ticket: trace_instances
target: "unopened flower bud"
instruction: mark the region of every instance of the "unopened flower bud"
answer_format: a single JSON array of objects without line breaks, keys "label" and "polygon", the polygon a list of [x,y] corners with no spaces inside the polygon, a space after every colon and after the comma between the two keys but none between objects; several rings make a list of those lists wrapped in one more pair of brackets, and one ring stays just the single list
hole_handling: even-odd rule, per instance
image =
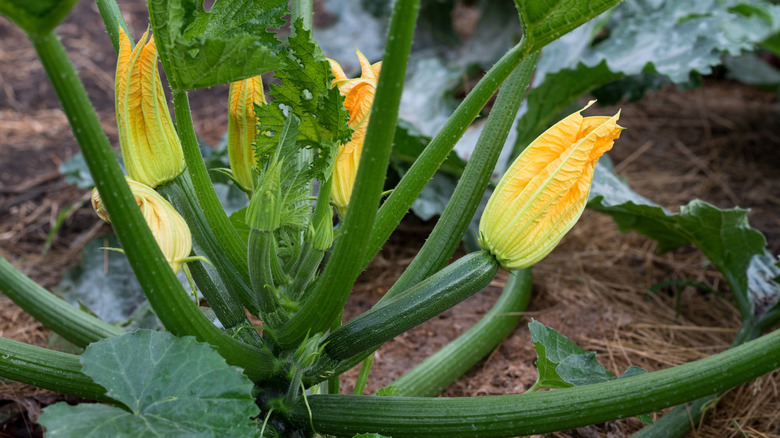
[{"label": "unopened flower bud", "polygon": [[152,37],[145,33],[135,48],[131,48],[131,42],[120,26],[119,33],[119,48],[115,84],[115,103],[120,145],[128,176],[134,180],[153,187],[171,180],[183,172],[185,164],[182,148],[171,119],[157,66],[157,51]]},{"label": "unopened flower bud", "polygon": [[[127,178],[128,184],[141,211],[143,216],[164,256],[175,273],[181,268],[182,259],[189,257],[192,250],[192,237],[189,227],[180,214],[159,194],[149,186]],[[98,216],[105,221],[111,223],[98,191],[94,189],[92,193],[92,205]]]},{"label": "unopened flower bud", "polygon": [[251,193],[254,182],[253,170],[257,164],[253,144],[255,137],[257,124],[253,106],[266,104],[261,77],[257,76],[247,79],[231,83],[229,97],[229,112],[227,146],[230,166],[235,180]]},{"label": "unopened flower bud", "polygon": [[587,202],[596,163],[601,156],[610,149],[623,128],[617,125],[619,113],[612,117],[581,117],[580,110],[557,123],[531,143],[514,162],[502,177],[490,199],[481,218],[479,229],[479,242],[482,247],[490,251],[506,270],[522,269],[534,264],[549,254],[581,216]]},{"label": "unopened flower bud", "polygon": [[341,215],[345,213],[351,194],[361,155],[371,109],[375,95],[378,78],[381,68],[381,62],[370,64],[363,54],[357,51],[357,55],[360,62],[362,72],[360,78],[348,79],[339,64],[333,60],[329,60],[334,76],[333,85],[338,87],[341,94],[345,97],[344,104],[350,115],[349,125],[354,129],[351,141],[340,146],[337,158],[334,166],[333,183],[331,195],[334,203]]}]

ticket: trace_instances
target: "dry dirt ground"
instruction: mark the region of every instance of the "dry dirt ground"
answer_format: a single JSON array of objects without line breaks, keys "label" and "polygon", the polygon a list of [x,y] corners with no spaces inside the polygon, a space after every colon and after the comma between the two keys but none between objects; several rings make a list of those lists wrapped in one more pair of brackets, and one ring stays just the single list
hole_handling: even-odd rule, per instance
[{"label": "dry dirt ground", "polygon": [[[631,364],[655,371],[725,350],[740,323],[722,276],[692,247],[666,254],[657,254],[655,242],[634,234],[622,235],[609,218],[587,210],[580,222],[553,253],[534,268],[534,296],[522,323],[495,351],[444,392],[450,397],[518,393],[535,381],[534,354],[526,324],[532,317],[562,332],[585,349],[596,351],[602,363],[617,374]],[[622,105],[621,125],[628,127],[611,153],[617,169],[638,192],[674,211],[695,197],[725,208],[737,205],[751,208],[750,223],[767,235],[771,253],[780,251],[780,133],[777,96],[722,79],[706,79],[703,88],[683,91],[667,88],[651,94],[640,103]],[[63,270],[79,260],[80,251],[91,238],[109,231],[85,205],[70,212],[47,252],[44,241],[58,214],[89,195],[65,183],[56,167],[78,150],[69,127],[31,47],[22,33],[0,17],[0,254],[47,288],[59,283]],[[507,276],[503,272],[485,291],[382,347],[377,356],[366,391],[381,387],[468,328],[491,306]],[[81,2],[58,31],[83,80],[112,143],[117,144],[113,105],[114,55],[92,2]],[[778,378],[777,372],[728,392],[712,414],[694,427],[693,437],[780,437]],[[344,316],[349,319],[374,303],[409,263],[432,226],[409,216],[368,271],[360,278]],[[0,382],[0,436],[39,436],[41,431],[33,422],[41,407],[58,399],[54,394],[12,382]],[[201,136],[215,144],[226,130],[225,87],[193,92],[194,120]],[[47,345],[48,331],[0,294],[0,335],[38,345]],[[637,419],[628,419],[551,435],[563,437],[627,436],[641,426]],[[670,279],[695,280],[723,293],[719,297],[690,288],[666,289],[654,295],[647,293],[652,285]],[[121,4],[134,33],[146,28],[144,4]],[[343,390],[350,392],[355,370],[343,376]],[[593,108],[592,113],[612,114],[616,109]],[[681,294],[679,313],[675,310],[677,293]]]}]

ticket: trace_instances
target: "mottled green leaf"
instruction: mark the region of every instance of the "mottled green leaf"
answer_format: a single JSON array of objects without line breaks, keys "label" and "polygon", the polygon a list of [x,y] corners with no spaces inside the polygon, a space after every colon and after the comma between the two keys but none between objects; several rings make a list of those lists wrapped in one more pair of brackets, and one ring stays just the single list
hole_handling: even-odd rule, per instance
[{"label": "mottled green leaf", "polygon": [[605,104],[613,103],[625,96],[634,99],[641,98],[645,91],[655,89],[668,80],[684,85],[690,85],[697,74],[709,74],[713,66],[722,64],[723,54],[736,55],[765,40],[780,28],[780,6],[759,2],[747,6],[735,0],[722,1],[708,0],[693,2],[638,0],[624,3],[610,11],[611,15],[592,21],[557,40],[545,48],[538,65],[533,87],[529,93],[527,110],[518,125],[519,136],[514,147],[513,156],[518,155],[526,145],[555,121],[579,96],[591,92]]},{"label": "mottled green leaf", "polygon": [[273,50],[278,43],[275,37],[268,29],[280,27],[284,23],[282,18],[287,12],[287,0],[217,0],[207,13],[203,8],[203,2],[196,0],[149,0],[148,4],[153,31],[162,62],[171,85],[176,91],[213,86],[252,77],[279,67],[280,62]]},{"label": "mottled green leaf", "polygon": [[210,345],[199,343],[192,337],[177,338],[168,333],[141,330],[128,334],[103,340],[88,346],[81,358],[84,373],[107,389],[107,395],[125,406],[83,404],[71,406],[63,402],[45,408],[39,420],[47,428],[47,436],[83,438],[100,437],[181,436],[195,437],[259,436],[257,425],[251,418],[260,414],[252,395],[253,384],[239,369],[230,366]]},{"label": "mottled green leaf", "polygon": [[[146,298],[124,254],[102,248],[119,248],[120,244],[115,235],[111,234],[95,238],[87,243],[82,252],[80,264],[71,267],[65,271],[62,282],[54,288],[55,292],[73,305],[87,309],[106,322],[123,325],[130,329],[139,327],[150,328],[160,327],[159,320],[149,308]],[[186,285],[186,280],[182,274],[179,279]]]},{"label": "mottled green leaf", "polygon": [[20,0],[0,0],[0,14],[5,16],[15,23],[29,34],[44,34],[55,28],[68,14],[78,0],[38,0],[34,1]]},{"label": "mottled green leaf", "polygon": [[780,30],[780,5],[771,5],[763,1],[751,2],[750,6],[737,0],[703,0],[695,2],[684,2],[669,0],[636,0],[624,3],[614,9],[606,24],[606,38],[593,43],[601,24],[595,20],[547,47],[539,63],[537,84],[541,83],[544,75],[566,69],[573,69],[581,62],[592,67],[605,60],[610,71],[627,75],[634,75],[646,72],[656,72],[677,83],[684,84],[690,81],[691,73],[708,74],[713,66],[719,65],[724,54],[736,55],[755,46]]},{"label": "mottled green leaf", "polygon": [[780,86],[780,70],[774,67],[755,53],[750,52],[734,57],[724,57],[724,64],[727,69],[730,77],[744,83],[777,90]]},{"label": "mottled green leaf", "polygon": [[725,211],[699,200],[694,200],[680,208],[680,213],[672,213],[632,191],[627,184],[614,174],[608,164],[603,159],[597,166],[587,207],[611,215],[623,232],[634,230],[657,241],[660,252],[669,251],[684,245],[691,244],[699,248],[724,276],[738,299],[750,300],[754,312],[761,310],[754,305],[760,301],[765,302],[765,297],[759,297],[748,285],[748,271],[752,258],[764,254],[766,243],[764,236],[748,224],[747,216],[748,210],[737,207]]}]

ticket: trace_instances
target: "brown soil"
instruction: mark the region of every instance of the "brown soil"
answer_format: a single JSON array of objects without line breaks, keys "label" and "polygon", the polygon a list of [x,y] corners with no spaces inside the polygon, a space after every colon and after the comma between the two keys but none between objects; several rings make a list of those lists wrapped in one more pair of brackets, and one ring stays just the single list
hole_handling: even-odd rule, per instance
[{"label": "brown soil", "polygon": [[[721,276],[696,249],[686,248],[667,254],[657,254],[655,242],[634,234],[622,235],[609,218],[587,210],[580,222],[553,253],[534,268],[534,297],[522,323],[495,351],[444,392],[447,397],[518,393],[535,382],[534,354],[526,324],[532,317],[562,332],[584,348],[598,352],[601,362],[616,374],[633,364],[653,371],[694,360],[726,349],[740,321],[729,298],[724,299],[689,288],[669,289],[652,295],[647,292],[653,284],[670,279],[695,280],[730,296]],[[621,125],[628,127],[611,153],[617,169],[637,191],[674,211],[695,197],[724,208],[736,205],[751,208],[750,223],[766,235],[771,253],[780,252],[780,182],[775,175],[780,162],[777,96],[725,80],[707,80],[702,88],[686,91],[665,88],[636,104],[622,104]],[[24,34],[0,17],[0,243],[0,253],[46,288],[58,283],[65,268],[77,261],[84,243],[108,230],[85,205],[72,211],[47,252],[43,253],[47,235],[59,212],[89,196],[65,183],[56,167],[78,150],[64,115]],[[367,393],[387,384],[473,324],[491,306],[507,276],[503,273],[483,292],[384,346],[378,353],[367,387]],[[114,55],[93,3],[82,1],[58,31],[83,80],[108,136],[116,146],[116,130],[113,112],[113,81]],[[728,392],[713,414],[695,427],[694,437],[780,437],[778,378],[777,372]],[[359,281],[345,311],[346,320],[371,307],[411,261],[433,225],[409,216]],[[0,382],[0,436],[24,436],[40,434],[33,422],[42,407],[57,399],[52,393],[16,383]],[[192,93],[195,124],[205,140],[216,143],[226,130],[225,87],[217,87]],[[48,331],[0,295],[0,335],[38,345],[48,345]],[[637,419],[628,419],[555,434],[562,437],[626,436],[641,426]],[[146,28],[144,4],[134,3],[121,5],[134,34]],[[356,369],[343,376],[342,391],[351,391]],[[590,113],[612,114],[615,108],[593,108]],[[676,313],[676,293],[682,294],[680,310]]]}]

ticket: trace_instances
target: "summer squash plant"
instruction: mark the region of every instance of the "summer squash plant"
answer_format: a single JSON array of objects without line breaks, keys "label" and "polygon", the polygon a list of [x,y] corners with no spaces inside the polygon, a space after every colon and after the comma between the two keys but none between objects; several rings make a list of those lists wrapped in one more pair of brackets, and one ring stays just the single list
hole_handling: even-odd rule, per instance
[{"label": "summer squash plant", "polygon": [[[116,109],[121,149],[128,175],[124,176],[76,73],[53,30],[76,2],[0,0],[0,12],[27,32],[58,95],[96,184],[91,201],[98,216],[111,224],[147,298],[166,330],[126,332],[64,302],[20,273],[7,260],[0,260],[0,291],[84,353],[76,356],[0,338],[0,376],[103,403],[72,406],[61,403],[46,408],[40,418],[49,436],[283,436],[494,437],[546,433],[651,412],[714,395],[780,367],[780,334],[767,332],[777,323],[780,310],[774,303],[757,310],[749,296],[747,272],[753,256],[763,255],[764,237],[747,225],[744,210],[721,211],[696,200],[676,215],[637,197],[597,161],[620,137],[619,116],[583,116],[591,104],[564,117],[527,142],[497,184],[479,222],[479,249],[448,264],[478,209],[543,48],[618,4],[619,0],[515,1],[524,36],[480,80],[389,193],[382,192],[398,120],[398,110],[419,8],[419,0],[395,0],[382,61],[373,64],[358,51],[361,75],[351,79],[337,63],[328,59],[311,36],[312,1],[294,0],[290,12],[285,0],[218,0],[208,12],[192,0],[148,0],[152,28],[134,41],[113,0],[96,1],[117,54]],[[531,295],[530,267],[548,254],[575,224],[590,198],[590,206],[614,216],[622,228],[665,237],[663,249],[695,243],[725,275],[746,323],[733,349],[689,364],[651,373],[632,366],[618,377],[556,331],[537,322],[530,323],[539,374],[537,383],[524,394],[471,398],[434,398],[511,332]],[[496,90],[497,98],[473,153],[444,212],[417,257],[392,288],[372,309],[342,325],[342,310],[356,280]],[[373,397],[362,395],[376,348],[485,288],[501,268],[511,272],[509,281],[492,310],[472,329]],[[228,217],[217,198],[193,128],[187,91],[229,83],[228,169],[219,170],[247,195],[249,206]],[[339,374],[362,363],[354,394],[340,393]],[[170,115],[158,68],[159,58],[173,93],[174,115]],[[688,426],[663,419],[654,425],[669,437]],[[277,81],[265,96],[260,74],[273,71]],[[269,31],[280,28],[291,11],[289,36]],[[187,289],[174,276],[181,269],[190,281]],[[202,297],[216,320],[198,307]]]}]

